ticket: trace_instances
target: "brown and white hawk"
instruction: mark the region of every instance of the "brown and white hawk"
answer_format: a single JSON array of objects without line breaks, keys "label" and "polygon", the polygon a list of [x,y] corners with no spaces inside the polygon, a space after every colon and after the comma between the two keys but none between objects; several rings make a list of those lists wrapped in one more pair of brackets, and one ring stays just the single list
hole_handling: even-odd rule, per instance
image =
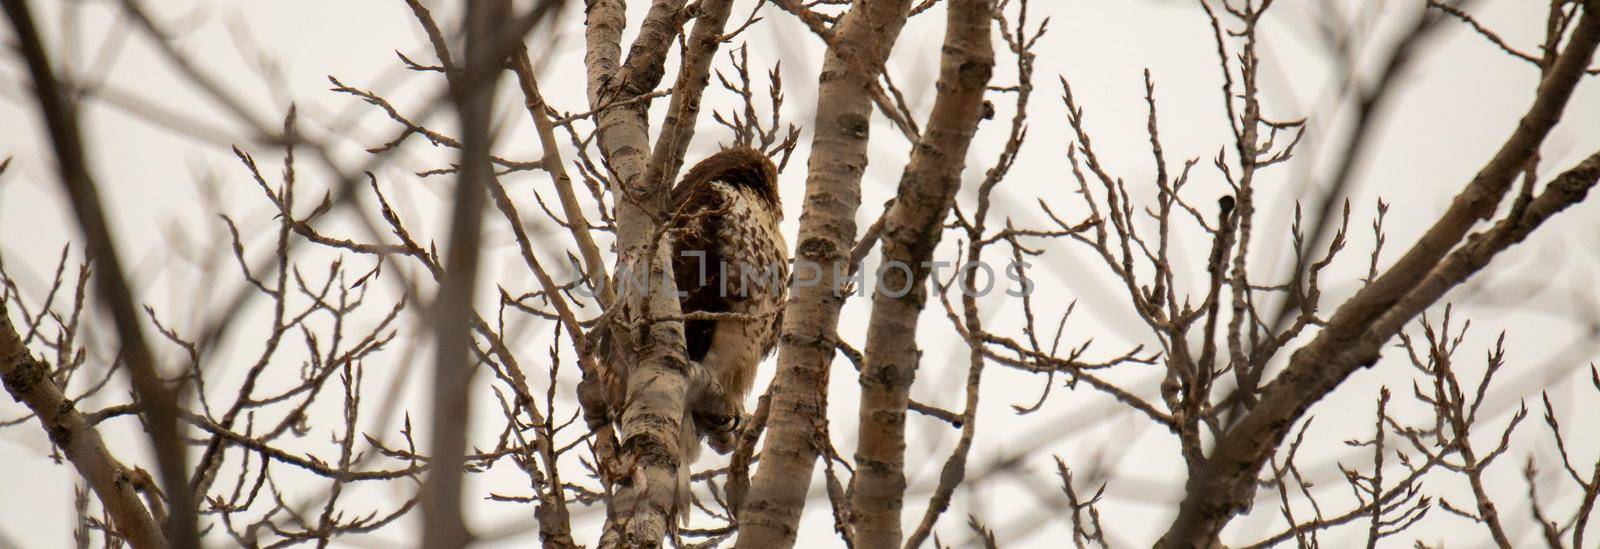
[{"label": "brown and white hawk", "polygon": [[[777,169],[767,156],[754,148],[738,147],[721,151],[695,164],[672,190],[670,206],[672,216],[666,242],[671,248],[672,267],[683,313],[721,313],[684,321],[684,332],[691,379],[681,426],[680,513],[687,512],[689,466],[697,458],[703,436],[718,453],[730,452],[758,364],[775,349],[788,282],[788,250],[779,226],[783,214],[777,187]],[[613,413],[621,414],[626,374],[635,357],[629,345],[610,337],[619,326],[599,331],[599,355],[603,359]],[[660,289],[659,283],[650,283],[651,290]],[[627,281],[618,289],[629,290]]]},{"label": "brown and white hawk", "polygon": [[[741,404],[750,391],[757,364],[775,349],[788,280],[788,250],[779,226],[783,215],[777,187],[777,169],[767,156],[754,148],[739,147],[720,152],[697,163],[672,190],[671,205],[674,212],[671,240],[674,273],[683,312],[732,313],[746,317],[685,321],[684,330],[688,360],[703,367],[724,393]],[[724,454],[729,448],[719,448],[715,437],[712,446]],[[691,407],[697,403],[691,394]]]}]

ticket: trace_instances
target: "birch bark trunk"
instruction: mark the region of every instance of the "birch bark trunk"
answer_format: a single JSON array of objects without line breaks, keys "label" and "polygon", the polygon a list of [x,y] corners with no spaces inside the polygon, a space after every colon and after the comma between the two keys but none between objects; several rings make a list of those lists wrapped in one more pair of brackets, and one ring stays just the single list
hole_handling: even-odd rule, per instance
[{"label": "birch bark trunk", "polygon": [[901,515],[905,490],[905,425],[909,396],[921,353],[916,344],[917,322],[926,302],[929,261],[942,236],[943,221],[949,213],[960,185],[967,151],[984,111],[983,98],[995,61],[990,37],[992,0],[950,0],[939,80],[933,109],[902,177],[897,196],[885,219],[882,241],[883,264],[908,267],[880,270],[874,296],[860,381],[859,438],[851,504],[856,540],[866,547],[899,547],[903,536]]},{"label": "birch bark trunk", "polygon": [[861,200],[860,183],[865,168],[872,102],[872,88],[908,16],[909,0],[857,1],[829,33],[829,46],[819,78],[818,101],[808,168],[807,186],[795,256],[795,279],[802,279],[802,269],[815,269],[814,283],[792,288],[781,331],[778,370],[773,382],[770,418],[760,464],[738,516],[740,532],[737,547],[765,549],[793,546],[818,454],[818,421],[826,412],[826,385],[836,346],[836,328],[844,296],[841,288],[847,273],[847,258],[856,239],[855,215]]}]

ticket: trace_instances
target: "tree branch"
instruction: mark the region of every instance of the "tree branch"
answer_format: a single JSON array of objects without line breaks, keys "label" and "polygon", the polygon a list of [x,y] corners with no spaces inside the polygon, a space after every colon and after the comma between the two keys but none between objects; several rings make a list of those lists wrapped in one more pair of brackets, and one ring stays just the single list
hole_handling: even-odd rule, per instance
[{"label": "tree branch", "polygon": [[153,447],[155,451],[170,519],[165,526],[167,541],[178,549],[198,547],[197,512],[187,473],[185,442],[178,426],[176,394],[165,386],[158,375],[158,367],[145,339],[131,288],[127,282],[95,182],[89,171],[87,155],[78,124],[77,108],[57,81],[26,2],[22,0],[6,0],[0,4],[11,21],[19,48],[27,63],[37,99],[57,157],[60,178],[85,237],[88,255],[98,271],[94,277],[96,292],[111,314],[121,345],[122,356],[131,375],[135,394],[142,407]]},{"label": "tree branch", "polygon": [[856,236],[855,216],[861,200],[860,180],[868,162],[866,154],[872,105],[871,90],[908,15],[909,0],[855,3],[833,30],[819,79],[818,99],[808,171],[806,195],[795,256],[796,265],[809,264],[819,270],[816,283],[793,288],[781,329],[778,372],[773,382],[771,415],[761,463],[739,515],[741,531],[738,548],[788,547],[792,546],[819,450],[815,437],[814,419],[825,415],[827,376],[835,350],[836,329],[843,301],[844,268]]},{"label": "tree branch", "polygon": [[32,410],[53,444],[60,448],[97,496],[115,524],[117,534],[138,549],[168,547],[167,539],[133,487],[129,470],[110,453],[96,429],[63,393],[51,377],[48,366],[34,358],[24,345],[10,320],[5,298],[0,298],[0,379],[12,397]]},{"label": "tree branch", "polygon": [[995,62],[990,35],[994,2],[987,0],[952,0],[949,5],[937,95],[925,131],[915,146],[882,229],[884,265],[902,265],[910,269],[885,269],[875,289],[860,383],[859,438],[851,503],[856,540],[866,547],[897,547],[902,543],[901,514],[905,489],[905,426],[910,390],[921,354],[917,346],[917,320],[927,301],[926,285],[932,256],[959,188],[967,151],[984,112],[983,99]]},{"label": "tree branch", "polygon": [[463,32],[467,39],[464,70],[468,77],[451,79],[451,95],[461,121],[462,137],[459,174],[452,214],[444,280],[431,310],[435,350],[433,405],[432,468],[422,488],[422,543],[427,547],[464,547],[472,539],[461,516],[461,493],[467,434],[470,430],[469,386],[477,362],[469,358],[471,321],[479,263],[482,215],[487,187],[493,174],[489,161],[492,139],[490,126],[497,81],[474,78],[469,75],[497,73],[503,67],[502,58],[493,54],[511,14],[509,1],[474,2],[467,5]]},{"label": "tree branch", "polygon": [[1569,44],[1543,82],[1529,110],[1500,150],[1462,191],[1436,223],[1392,267],[1345,303],[1313,341],[1293,354],[1284,373],[1265,389],[1260,403],[1217,443],[1215,452],[1188,484],[1188,494],[1161,545],[1168,547],[1204,546],[1212,542],[1225,524],[1251,500],[1256,473],[1284,437],[1289,427],[1315,402],[1336,388],[1350,373],[1377,360],[1381,347],[1412,317],[1483,266],[1499,252],[1526,237],[1543,219],[1584,196],[1576,189],[1588,190],[1600,162],[1594,156],[1555,181],[1525,212],[1502,221],[1488,236],[1478,235],[1453,254],[1449,254],[1475,223],[1492,215],[1509,186],[1557,122],[1600,41],[1600,1],[1588,0]]}]

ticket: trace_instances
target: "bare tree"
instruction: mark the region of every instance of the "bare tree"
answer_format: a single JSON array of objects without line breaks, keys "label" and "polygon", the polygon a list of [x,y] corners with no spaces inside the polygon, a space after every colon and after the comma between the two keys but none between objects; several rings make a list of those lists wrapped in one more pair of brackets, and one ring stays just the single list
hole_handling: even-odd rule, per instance
[{"label": "bare tree", "polygon": [[[0,262],[0,378],[14,401],[0,427],[43,429],[53,457],[77,471],[75,541],[112,547],[319,546],[396,532],[423,547],[459,547],[503,536],[475,511],[508,508],[548,547],[785,547],[822,536],[801,530],[803,513],[826,513],[844,546],[916,548],[966,534],[966,545],[997,547],[1017,530],[1054,523],[1080,548],[1147,539],[1162,547],[1322,545],[1324,538],[1430,542],[1430,524],[1465,519],[1497,546],[1583,547],[1600,495],[1600,456],[1584,456],[1583,408],[1539,385],[1547,436],[1524,436],[1525,402],[1502,421],[1490,390],[1517,356],[1502,331],[1476,362],[1459,302],[1520,291],[1483,275],[1508,249],[1556,230],[1543,228],[1600,182],[1600,150],[1553,168],[1541,156],[1589,75],[1600,43],[1600,0],[1551,0],[1535,54],[1474,16],[1474,3],[1420,0],[1395,9],[1280,5],[1270,0],[1198,0],[1189,7],[1214,49],[1221,90],[1180,90],[1220,102],[1223,141],[1206,166],[1164,139],[1158,107],[1177,93],[1143,70],[1143,111],[1131,119],[1148,166],[1128,166],[1113,134],[1091,129],[1082,76],[1062,74],[1057,173],[1023,182],[1016,168],[1036,124],[1035,69],[1042,51],[1092,57],[1093,49],[1053,34],[1030,0],[654,0],[631,18],[624,0],[470,2],[457,11],[415,0],[393,3],[420,34],[417,44],[393,44],[399,69],[433,85],[419,100],[333,75],[329,95],[380,117],[389,138],[368,142],[292,101],[272,114],[182,46],[178,23],[134,0],[108,5],[126,29],[227,117],[225,131],[113,91],[75,60],[75,24],[38,25],[42,8],[74,21],[83,7],[1,0],[60,190],[83,250],[63,249],[42,285]],[[766,321],[770,316],[698,310],[682,299],[671,245],[689,212],[673,204],[674,182],[700,151],[738,146],[762,151],[784,172],[797,151],[806,156],[795,243],[772,380],[748,414],[735,414],[715,466],[697,468],[686,448],[705,372],[686,349],[685,323]],[[1538,70],[1516,127],[1434,218],[1416,204],[1355,204],[1362,165],[1419,58],[1453,27]],[[191,139],[229,142],[229,177],[249,182],[246,206],[211,198],[196,207],[212,224],[167,244],[189,259],[203,290],[166,307],[144,293],[104,181],[82,120],[85,105],[107,105]],[[1109,402],[1106,413],[1167,435],[1182,486],[1155,528],[1123,527],[1108,519],[1115,463],[1133,445],[1128,432],[1100,442],[1091,464],[1050,454],[1072,436],[1021,437],[1018,457],[980,464],[979,433],[1015,433],[1050,402]],[[1350,109],[1342,135],[1320,125],[1341,110],[1284,113],[1269,91],[1270,17],[1297,9],[1321,18],[1321,39],[1334,63],[1333,103]],[[1306,459],[1327,449],[1312,426],[1315,403],[1352,392],[1356,373],[1370,368],[1413,383],[1409,393],[1376,386],[1375,413],[1341,438],[1350,453],[1331,466]],[[984,491],[1027,464],[1044,465],[1060,488],[1027,483],[1038,502],[952,519],[962,489]],[[752,34],[804,28],[787,46],[820,53],[821,65],[802,111],[784,105],[800,53],[751,57]],[[1073,287],[1038,288],[1066,265],[1112,280],[1115,310],[1078,310]],[[979,411],[1009,394],[984,376],[989,367],[1041,380],[1041,395],[1003,418]],[[569,31],[555,22],[583,17],[582,84],[549,72]],[[918,400],[937,362],[963,373],[951,398]],[[1096,345],[1099,324],[1119,313],[1137,319],[1127,346]],[[899,175],[882,208],[862,207],[874,165]],[[1385,230],[1397,215],[1427,227],[1395,255]],[[1351,278],[1336,269],[1370,216],[1370,244]],[[920,54],[937,61],[937,73],[907,86],[898,62]],[[1398,31],[1376,56],[1356,46],[1391,17]],[[836,395],[835,364],[855,367],[859,392]],[[1283,196],[1296,198],[1288,231],[1267,216]],[[426,380],[422,405],[403,397],[410,377]],[[1497,482],[1514,458],[1523,458],[1520,483]],[[440,212],[418,205],[419,191],[443,197]],[[1327,136],[1339,144],[1326,160],[1311,143]],[[619,364],[598,341],[628,349]],[[929,356],[943,338],[960,352]],[[282,158],[275,177],[256,158]],[[818,465],[825,501],[811,496]],[[527,278],[500,279],[502,262]]]}]

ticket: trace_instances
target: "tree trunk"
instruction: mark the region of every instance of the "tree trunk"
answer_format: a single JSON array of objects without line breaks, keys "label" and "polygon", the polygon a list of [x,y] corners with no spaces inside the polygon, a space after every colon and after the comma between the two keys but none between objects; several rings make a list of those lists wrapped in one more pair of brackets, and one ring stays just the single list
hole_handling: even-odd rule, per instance
[{"label": "tree trunk", "polygon": [[818,453],[817,422],[825,413],[827,377],[835,352],[837,320],[844,301],[841,284],[847,273],[847,259],[856,237],[855,215],[860,203],[860,182],[867,163],[866,153],[872,105],[870,91],[908,15],[909,0],[856,2],[830,32],[829,47],[819,79],[818,98],[804,203],[795,255],[795,280],[815,281],[792,289],[781,329],[779,363],[772,390],[771,414],[758,468],[749,495],[739,512],[740,536],[736,547],[768,549],[793,546]]},{"label": "tree trunk", "polygon": [[864,547],[900,547],[902,538],[901,515],[906,484],[904,475],[905,425],[910,390],[921,354],[916,344],[917,322],[927,298],[926,285],[931,257],[942,235],[943,222],[960,186],[966,153],[984,111],[983,98],[995,61],[990,39],[992,0],[954,0],[950,1],[937,96],[926,127],[903,174],[897,196],[885,219],[882,242],[884,266],[897,266],[879,271],[860,382],[859,438],[851,504],[856,540]]}]

